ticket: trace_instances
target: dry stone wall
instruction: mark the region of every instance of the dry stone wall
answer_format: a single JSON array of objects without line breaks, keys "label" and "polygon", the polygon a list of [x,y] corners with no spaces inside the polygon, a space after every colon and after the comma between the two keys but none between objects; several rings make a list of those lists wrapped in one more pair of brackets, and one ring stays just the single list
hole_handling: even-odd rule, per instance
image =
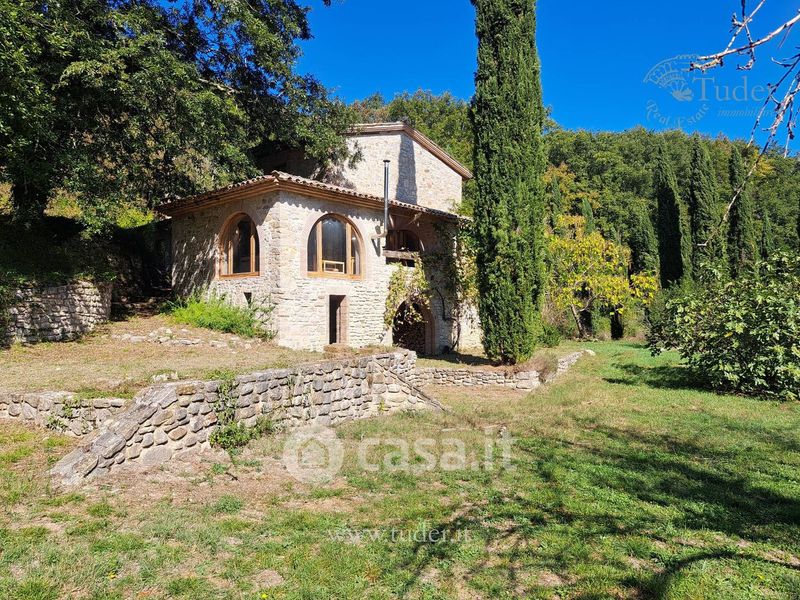
[{"label": "dry stone wall", "polygon": [[35,425],[45,427],[74,436],[83,436],[95,430],[123,408],[128,401],[121,398],[102,398],[86,399],[69,392],[42,392],[17,394],[0,393],[0,418],[19,419]]},{"label": "dry stone wall", "polygon": [[429,367],[417,369],[413,376],[413,381],[419,386],[433,385],[474,387],[489,386],[501,386],[519,389],[535,389],[541,384],[539,372],[535,371],[529,371],[514,373],[510,371],[481,369]]},{"label": "dry stone wall", "polygon": [[75,339],[93,330],[96,325],[109,319],[111,308],[112,285],[108,283],[96,283],[85,281],[80,281],[63,285],[46,287],[28,286],[17,289],[13,294],[11,304],[7,310],[7,323],[0,342],[8,343],[34,343],[44,341],[62,341]]},{"label": "dry stone wall", "polygon": [[273,369],[238,377],[228,385],[221,381],[196,381],[161,384],[143,390],[126,410],[117,414],[81,446],[63,458],[51,471],[54,485],[73,486],[88,477],[100,476],[125,464],[138,464],[146,467],[161,464],[180,452],[209,446],[209,437],[218,425],[225,405],[233,408],[233,422],[253,426],[259,418],[268,418],[278,429],[285,430],[307,424],[332,425],[348,420],[364,418],[407,409],[442,408],[439,404],[407,381],[407,376],[414,371],[416,357],[413,352],[400,351],[379,355],[305,365],[290,369]]},{"label": "dry stone wall", "polygon": [[420,386],[433,385],[474,387],[489,386],[500,386],[524,390],[532,390],[549,381],[568,370],[584,354],[595,354],[590,350],[583,350],[566,355],[558,360],[556,370],[549,373],[540,373],[534,370],[515,372],[511,370],[464,368],[448,368],[442,367],[416,368],[409,378],[414,384]]}]

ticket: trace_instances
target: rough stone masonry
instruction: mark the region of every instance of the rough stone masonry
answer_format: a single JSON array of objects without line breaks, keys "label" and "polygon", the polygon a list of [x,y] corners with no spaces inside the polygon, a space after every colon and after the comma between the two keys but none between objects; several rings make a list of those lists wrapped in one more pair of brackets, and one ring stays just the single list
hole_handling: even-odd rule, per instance
[{"label": "rough stone masonry", "polygon": [[126,407],[121,399],[96,399],[79,401],[74,394],[64,392],[0,395],[0,418],[17,418],[86,438],[82,445],[58,462],[50,472],[55,487],[72,487],[88,478],[104,475],[126,464],[148,467],[159,465],[180,453],[208,447],[210,435],[220,423],[220,412],[226,407],[233,408],[232,422],[253,426],[259,418],[268,418],[280,431],[313,424],[328,426],[343,422],[406,410],[443,409],[442,405],[416,386],[429,384],[466,386],[481,385],[500,385],[526,390],[533,389],[566,371],[584,354],[593,355],[592,350],[574,352],[559,359],[557,370],[544,379],[535,371],[513,373],[458,369],[416,369],[416,354],[405,349],[389,353],[308,364],[286,369],[273,369],[241,376],[231,382],[213,381],[194,381],[159,384],[144,389]]},{"label": "rough stone masonry", "polygon": [[161,384],[143,390],[128,409],[109,418],[92,438],[58,462],[51,471],[53,483],[59,487],[76,485],[86,478],[103,475],[125,464],[138,464],[145,467],[161,464],[180,452],[209,446],[209,436],[218,425],[221,403],[231,402],[234,407],[233,421],[251,426],[261,417],[267,417],[278,429],[285,430],[306,424],[333,425],[350,419],[359,419],[400,410],[441,409],[441,405],[408,382],[405,376],[413,371],[416,359],[414,352],[404,350],[385,354],[305,365],[290,369],[274,369],[237,377],[228,390],[221,381],[196,381]]},{"label": "rough stone masonry", "polygon": [[11,304],[7,310],[8,322],[4,331],[0,327],[0,343],[35,343],[43,341],[63,341],[75,339],[93,330],[96,325],[108,320],[111,311],[112,283],[95,283],[87,281],[78,281],[56,286],[25,286],[17,289],[13,294]]}]

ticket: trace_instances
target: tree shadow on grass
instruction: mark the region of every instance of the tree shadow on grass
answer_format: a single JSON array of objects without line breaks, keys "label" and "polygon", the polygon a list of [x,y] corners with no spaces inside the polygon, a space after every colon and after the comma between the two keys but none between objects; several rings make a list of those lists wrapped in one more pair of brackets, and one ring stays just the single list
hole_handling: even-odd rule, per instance
[{"label": "tree shadow on grass", "polygon": [[645,386],[659,389],[712,391],[705,380],[696,373],[687,367],[672,365],[662,365],[647,367],[632,363],[623,363],[617,362],[613,366],[623,372],[623,377],[607,377],[603,380],[609,383],[636,386]]},{"label": "tree shadow on grass", "polygon": [[[401,597],[409,593],[428,569],[458,560],[460,544],[455,541],[460,531],[476,531],[484,545],[485,557],[468,569],[465,577],[499,586],[516,595],[536,591],[531,577],[540,572],[554,573],[560,587],[576,598],[603,597],[620,586],[640,598],[664,598],[666,583],[695,561],[717,558],[759,560],[797,571],[797,557],[785,560],[780,556],[795,547],[800,531],[800,499],[786,493],[780,470],[767,459],[782,453],[797,453],[797,447],[778,436],[754,469],[746,469],[747,449],[707,444],[699,431],[675,435],[593,424],[577,439],[548,438],[523,440],[514,446],[517,472],[512,482],[494,481],[484,504],[462,506],[433,526],[448,542],[438,544],[422,541],[406,549],[387,569],[404,569],[411,573],[402,590]],[[635,569],[620,559],[630,539],[646,539],[644,555],[649,568]],[[598,591],[598,583],[582,579],[584,573],[602,564],[607,570],[606,592]],[[560,539],[555,548],[537,545],[539,539]],[[755,543],[776,549],[769,552],[749,546]]]},{"label": "tree shadow on grass", "polygon": [[690,555],[670,562],[662,572],[654,574],[651,579],[649,585],[655,598],[665,598],[669,592],[671,584],[681,578],[694,565],[701,562],[726,560],[735,561],[750,561],[769,566],[776,566],[800,573],[800,565],[789,563],[770,557],[760,556],[742,551],[724,550],[708,552],[704,551],[694,552]]},{"label": "tree shadow on grass", "polygon": [[[751,479],[741,464],[745,454],[738,448],[715,449],[704,443],[685,440],[665,433],[644,433],[623,428],[597,426],[591,431],[602,438],[602,447],[581,445],[580,450],[590,454],[594,462],[608,467],[601,478],[595,478],[594,484],[610,486],[646,503],[680,508],[682,516],[672,521],[675,526],[698,530],[709,529],[757,541],[771,541],[786,536],[785,526],[800,529],[800,499],[783,495],[764,486],[764,477],[778,481],[783,478],[776,465],[765,459],[754,474],[759,480]],[[794,444],[784,448],[782,438],[776,438],[771,456],[796,451]]]}]

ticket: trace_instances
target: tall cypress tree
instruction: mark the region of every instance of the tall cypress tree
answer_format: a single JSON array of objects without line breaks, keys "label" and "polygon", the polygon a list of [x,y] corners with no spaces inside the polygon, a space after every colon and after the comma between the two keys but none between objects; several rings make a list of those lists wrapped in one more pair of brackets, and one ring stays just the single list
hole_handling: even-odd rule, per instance
[{"label": "tall cypress tree", "polygon": [[595,223],[593,210],[590,202],[584,197],[581,204],[581,215],[583,216],[585,223],[585,233],[588,234],[592,233],[595,229]]},{"label": "tall cypress tree", "polygon": [[774,243],[772,226],[770,218],[768,213],[764,213],[762,223],[761,237],[759,251],[760,249],[760,255],[763,260],[768,260],[774,251]]},{"label": "tall cypress tree", "polygon": [[535,44],[535,2],[531,0],[472,0],[476,10],[476,31],[478,39],[478,66],[475,79],[476,88],[472,111],[475,137],[474,160],[477,193],[474,210],[479,308],[485,352],[490,358],[513,364],[527,359],[533,351],[541,325],[540,307],[544,283],[544,244],[543,225],[545,196],[542,178],[545,167],[542,133],[544,113],[542,102],[539,62]]},{"label": "tall cypress tree", "polygon": [[757,237],[751,196],[746,186],[746,175],[745,168],[741,153],[737,147],[733,146],[731,153],[729,167],[730,182],[734,193],[744,186],[739,196],[732,205],[729,217],[730,221],[728,233],[728,253],[732,277],[738,277],[744,270],[757,257]]},{"label": "tall cypress tree", "polygon": [[798,203],[797,220],[796,225],[798,241],[798,246],[797,248],[800,253],[800,194],[798,194]]},{"label": "tall cypress tree", "polygon": [[686,229],[677,188],[677,183],[663,139],[658,137],[656,151],[656,168],[654,176],[654,185],[658,208],[657,221],[658,248],[661,284],[665,288],[680,281],[691,274],[689,233]]},{"label": "tall cypress tree", "polygon": [[721,236],[717,235],[712,238],[712,233],[717,225],[716,216],[716,210],[718,198],[713,169],[707,149],[699,136],[695,134],[693,138],[691,166],[691,174],[688,204],[692,238],[694,242],[692,254],[692,263],[695,271],[702,264],[722,257],[722,250]]},{"label": "tall cypress tree", "polygon": [[658,244],[654,228],[646,207],[634,205],[630,220],[627,243],[631,250],[631,273],[655,273],[658,269]]}]

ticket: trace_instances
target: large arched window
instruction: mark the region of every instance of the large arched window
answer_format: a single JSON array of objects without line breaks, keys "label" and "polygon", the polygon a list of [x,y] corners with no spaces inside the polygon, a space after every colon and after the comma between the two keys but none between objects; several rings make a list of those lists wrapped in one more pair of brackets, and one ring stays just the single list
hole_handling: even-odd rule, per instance
[{"label": "large arched window", "polygon": [[360,237],[355,226],[341,216],[329,214],[318,220],[311,229],[308,240],[307,249],[307,266],[308,272],[328,276],[341,276],[360,277],[362,272],[362,247]]},{"label": "large arched window", "polygon": [[224,277],[245,276],[259,275],[259,245],[257,229],[252,219],[244,214],[238,214],[229,220],[223,231],[221,242],[220,276]]}]

